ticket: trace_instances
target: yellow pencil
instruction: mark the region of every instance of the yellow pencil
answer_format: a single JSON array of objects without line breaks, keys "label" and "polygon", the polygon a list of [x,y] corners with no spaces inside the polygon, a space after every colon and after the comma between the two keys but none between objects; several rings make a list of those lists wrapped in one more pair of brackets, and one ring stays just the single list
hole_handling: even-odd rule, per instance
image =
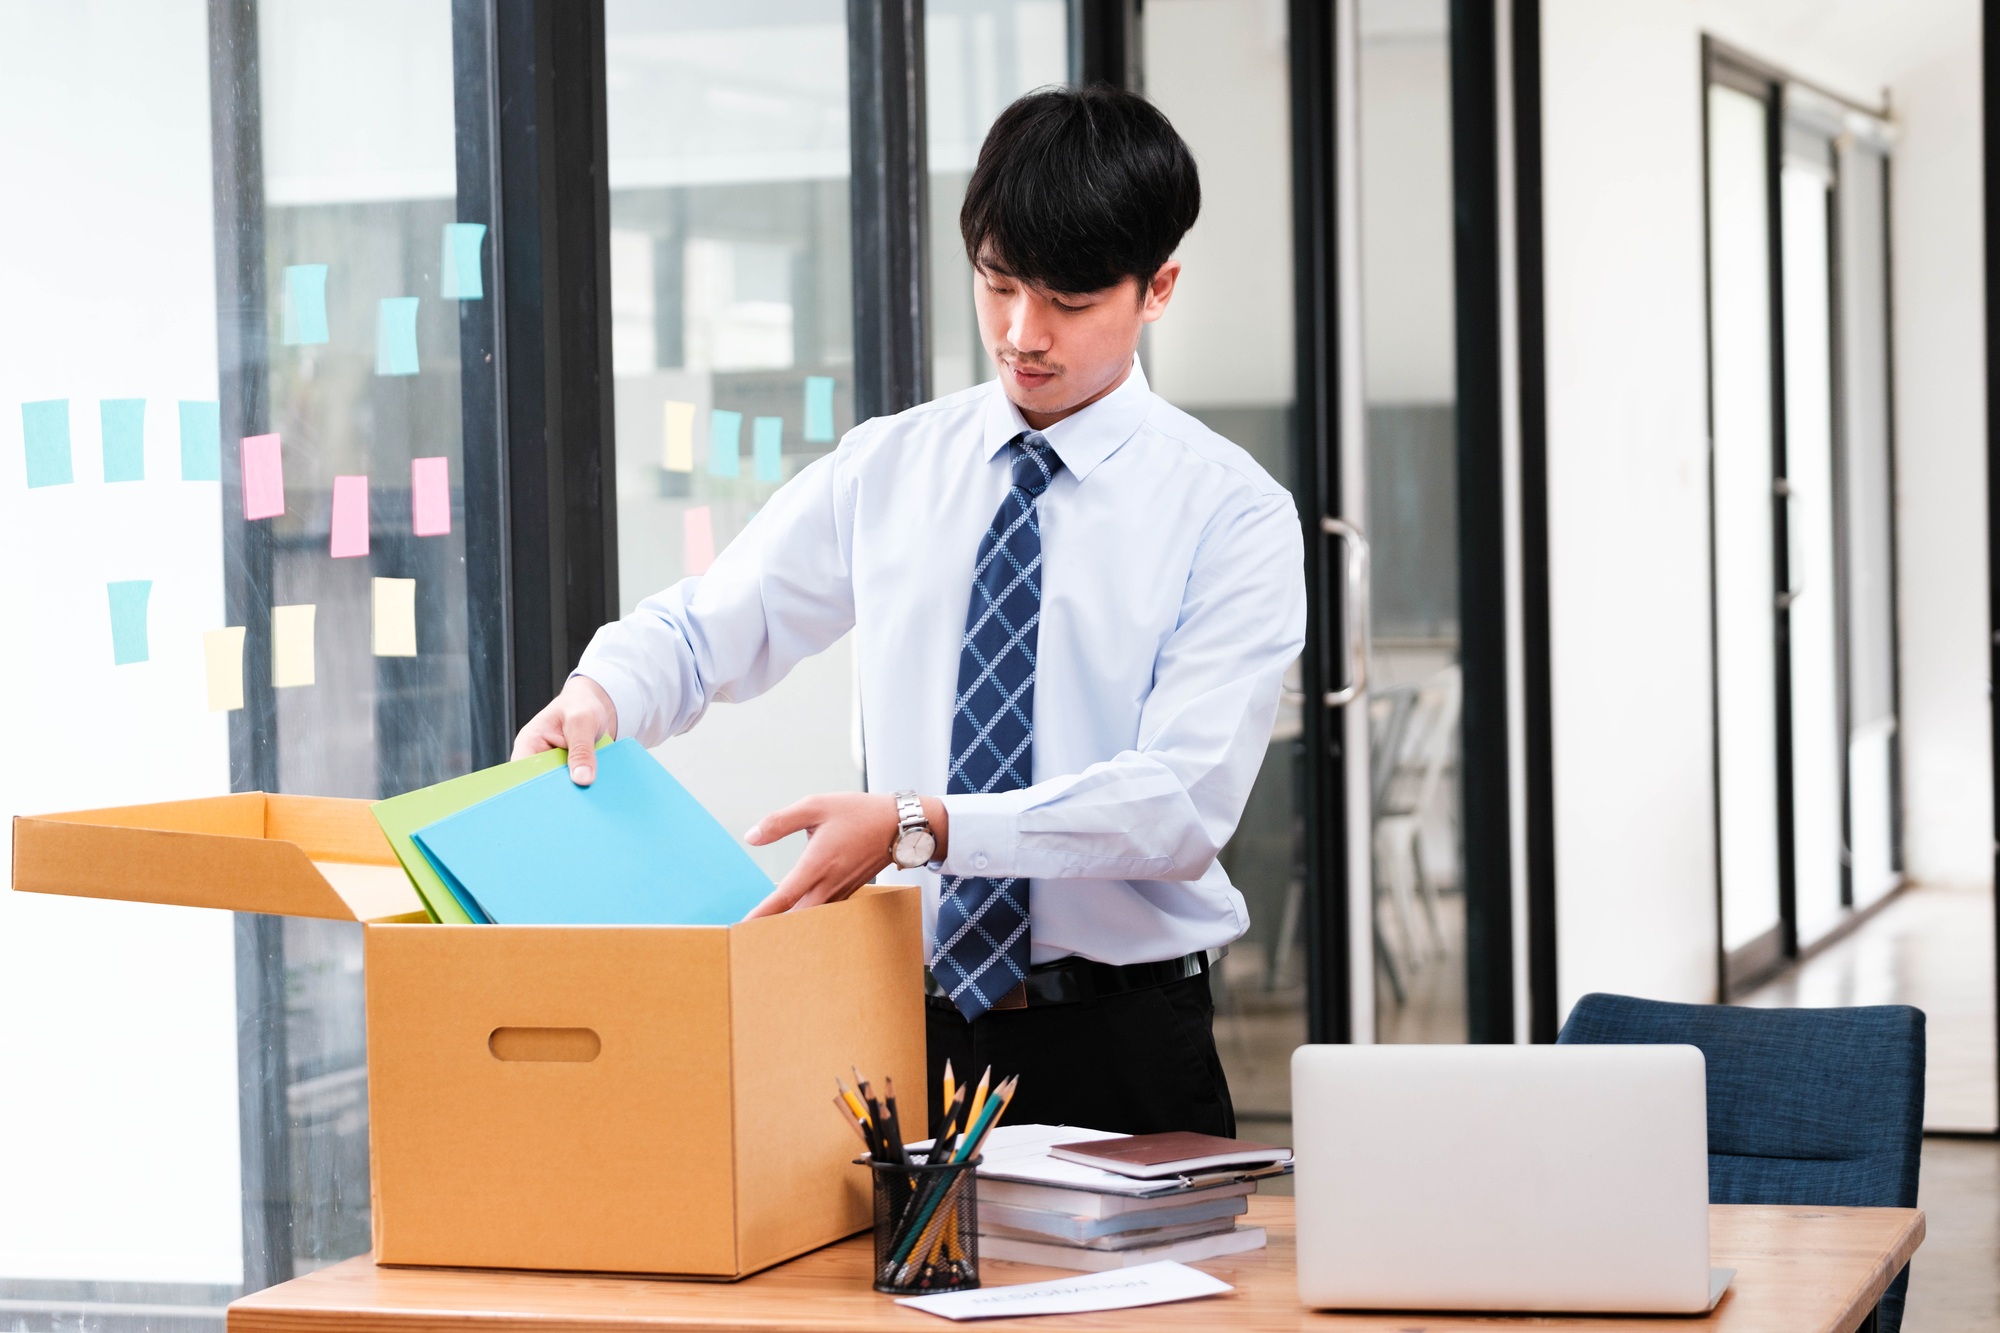
[{"label": "yellow pencil", "polygon": [[859,1097],[849,1091],[841,1081],[836,1078],[836,1086],[841,1096],[857,1119],[864,1124],[872,1124],[866,1107]]},{"label": "yellow pencil", "polygon": [[968,1111],[965,1124],[968,1130],[978,1124],[981,1111],[989,1094],[989,1084],[991,1069],[989,1065],[977,1085],[973,1099]]}]

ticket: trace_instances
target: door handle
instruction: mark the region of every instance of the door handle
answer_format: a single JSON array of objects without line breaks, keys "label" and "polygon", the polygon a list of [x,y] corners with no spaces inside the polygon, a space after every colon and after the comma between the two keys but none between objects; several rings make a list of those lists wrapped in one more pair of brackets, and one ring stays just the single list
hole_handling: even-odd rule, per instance
[{"label": "door handle", "polygon": [[1320,521],[1321,536],[1339,539],[1342,548],[1345,577],[1345,594],[1343,598],[1343,628],[1349,666],[1346,683],[1339,688],[1325,691],[1322,702],[1326,708],[1343,707],[1358,698],[1367,689],[1369,615],[1368,602],[1370,549],[1368,541],[1357,527],[1339,518],[1324,515]]},{"label": "door handle", "polygon": [[1794,509],[1797,493],[1788,478],[1780,476],[1773,480],[1773,493],[1783,504],[1785,521],[1788,586],[1775,595],[1776,610],[1786,611],[1806,590],[1800,571],[1801,562],[1797,557],[1796,525]]}]

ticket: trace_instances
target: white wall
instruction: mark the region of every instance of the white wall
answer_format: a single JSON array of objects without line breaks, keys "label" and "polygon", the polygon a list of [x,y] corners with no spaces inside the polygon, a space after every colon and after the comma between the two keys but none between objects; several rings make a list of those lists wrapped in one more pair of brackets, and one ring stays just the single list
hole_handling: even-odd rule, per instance
[{"label": "white wall", "polygon": [[[228,789],[226,716],[206,711],[201,631],[222,626],[220,484],[180,480],[176,400],[217,396],[206,13],[202,0],[101,0],[89,5],[7,0],[0,16],[0,175],[7,204],[0,212],[0,651],[0,692],[14,712],[10,761],[0,767],[0,816],[210,794]],[[0,1277],[236,1284],[242,1279],[233,934],[225,912],[0,893]],[[69,399],[73,483],[26,487],[21,402]],[[145,480],[105,484],[100,453],[99,399],[145,397]],[[149,661],[114,666],[106,581],[150,578]]]},{"label": "white wall", "polygon": [[1968,0],[1624,0],[1545,0],[1542,15],[1559,966],[1562,1007],[1593,988],[1692,1001],[1713,998],[1716,931],[1705,401],[1700,36],[1706,30],[1795,74],[1869,102],[1887,89],[1906,134],[1894,165],[1904,718],[1910,870],[1920,878],[1983,878],[1988,837],[1983,638],[1985,619],[1979,225],[1978,7]]}]

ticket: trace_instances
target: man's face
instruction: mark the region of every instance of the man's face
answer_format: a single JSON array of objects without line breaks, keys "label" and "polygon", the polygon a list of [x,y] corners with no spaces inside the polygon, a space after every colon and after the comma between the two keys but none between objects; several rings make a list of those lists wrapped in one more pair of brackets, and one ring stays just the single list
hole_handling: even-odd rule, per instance
[{"label": "man's face", "polygon": [[1116,286],[1089,293],[1059,293],[1019,280],[990,261],[976,264],[973,279],[975,304],[983,345],[997,366],[1002,386],[1032,427],[1043,428],[1098,399],[1118,385],[1129,369],[1143,326],[1164,314],[1181,266],[1172,259],[1141,292],[1138,278],[1128,278]]}]

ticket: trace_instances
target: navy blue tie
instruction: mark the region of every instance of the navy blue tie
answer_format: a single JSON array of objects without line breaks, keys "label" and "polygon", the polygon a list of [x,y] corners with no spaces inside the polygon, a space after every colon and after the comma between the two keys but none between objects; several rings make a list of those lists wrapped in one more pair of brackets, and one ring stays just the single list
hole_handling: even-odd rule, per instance
[{"label": "navy blue tie", "polygon": [[[1033,703],[1041,593],[1041,541],[1036,503],[1062,465],[1046,438],[1028,430],[1011,442],[1013,483],[980,543],[962,646],[946,794],[1008,791],[1030,786],[1032,771]],[[931,973],[968,1022],[988,1010],[1026,977],[1030,955],[1028,883],[1025,879],[946,876],[942,881]]]}]

